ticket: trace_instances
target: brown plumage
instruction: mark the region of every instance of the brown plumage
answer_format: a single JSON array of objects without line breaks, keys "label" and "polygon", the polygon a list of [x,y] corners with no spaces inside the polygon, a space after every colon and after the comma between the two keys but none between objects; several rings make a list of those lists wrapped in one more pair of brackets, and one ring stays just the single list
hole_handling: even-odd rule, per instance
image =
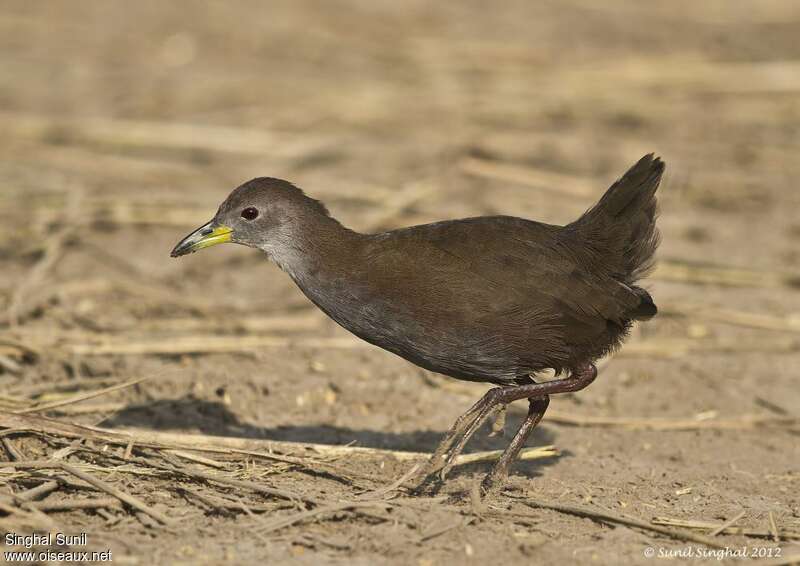
[{"label": "brown plumage", "polygon": [[[531,399],[530,416],[491,475],[492,480],[501,479],[532,428],[541,417],[549,394],[587,386],[596,373],[592,362],[620,345],[633,322],[654,317],[657,309],[649,294],[635,284],[651,269],[658,240],[655,193],[665,166],[661,160],[648,154],[607,190],[598,203],[574,222],[562,227],[509,216],[480,217],[445,221],[374,234],[360,234],[346,228],[330,216],[324,206],[284,180],[257,178],[236,189],[222,205],[214,219],[175,246],[174,257],[199,249],[212,230],[231,229],[229,240],[261,249],[293,278],[305,295],[340,325],[367,341],[395,353],[424,368],[463,380],[490,382],[502,386],[489,392],[451,431],[434,458],[430,470],[447,467],[477,427],[499,407],[522,397]],[[568,371],[569,377],[538,384],[532,378],[543,370]],[[450,445],[460,436],[460,442],[451,450]]]}]

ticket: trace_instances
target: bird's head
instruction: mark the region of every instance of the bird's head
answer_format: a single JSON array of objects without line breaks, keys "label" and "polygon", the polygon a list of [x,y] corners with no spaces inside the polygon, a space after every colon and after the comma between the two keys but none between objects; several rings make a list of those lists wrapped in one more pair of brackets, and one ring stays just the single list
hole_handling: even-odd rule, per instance
[{"label": "bird's head", "polygon": [[291,246],[292,240],[302,236],[302,225],[315,217],[329,217],[326,208],[319,202],[307,196],[298,188],[286,181],[273,178],[256,178],[236,188],[220,206],[214,218],[182,239],[171,252],[171,257],[178,257],[215,245],[228,242],[240,244],[261,249],[271,255],[280,247]]}]

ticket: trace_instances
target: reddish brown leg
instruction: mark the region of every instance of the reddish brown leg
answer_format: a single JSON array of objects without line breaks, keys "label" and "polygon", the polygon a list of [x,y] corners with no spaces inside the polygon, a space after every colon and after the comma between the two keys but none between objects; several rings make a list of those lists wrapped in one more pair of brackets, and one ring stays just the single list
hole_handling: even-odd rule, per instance
[{"label": "reddish brown leg", "polygon": [[476,420],[483,420],[482,415],[485,415],[490,409],[491,398],[490,393],[494,390],[490,390],[477,402],[457,419],[440,443],[423,472],[424,477],[430,476],[444,467],[446,463],[445,457],[452,445],[464,431]]},{"label": "reddish brown leg", "polygon": [[[459,418],[445,437],[430,461],[425,473],[427,477],[442,468],[442,479],[472,436],[484,421],[502,406],[524,398],[537,400],[545,398],[552,394],[574,392],[582,389],[589,385],[597,376],[597,368],[592,364],[588,364],[570,372],[567,378],[538,383],[534,382],[515,386],[498,387],[491,389],[471,408]],[[505,457],[506,461],[504,465],[506,471],[517,455],[521,446],[538,420],[532,424],[528,422],[531,418],[530,414],[501,459]],[[509,452],[512,446],[517,447],[514,453]],[[502,474],[502,468],[497,472]]]},{"label": "reddish brown leg", "polygon": [[510,465],[516,460],[531,433],[541,420],[549,404],[549,396],[539,398],[529,399],[529,407],[528,414],[514,437],[504,452],[491,471],[485,478],[482,483],[483,490],[488,491],[493,485],[502,485],[507,478]]}]

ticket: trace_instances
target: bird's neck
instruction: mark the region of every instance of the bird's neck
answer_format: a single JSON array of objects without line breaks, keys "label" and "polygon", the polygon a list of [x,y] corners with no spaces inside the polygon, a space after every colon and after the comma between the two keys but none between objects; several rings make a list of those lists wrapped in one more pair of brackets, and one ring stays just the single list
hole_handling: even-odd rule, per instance
[{"label": "bird's neck", "polygon": [[287,273],[302,287],[304,282],[321,277],[330,276],[345,269],[347,264],[352,261],[357,253],[364,236],[347,228],[331,216],[315,215],[309,218],[295,218],[278,228],[274,237],[261,248],[279,267]]}]

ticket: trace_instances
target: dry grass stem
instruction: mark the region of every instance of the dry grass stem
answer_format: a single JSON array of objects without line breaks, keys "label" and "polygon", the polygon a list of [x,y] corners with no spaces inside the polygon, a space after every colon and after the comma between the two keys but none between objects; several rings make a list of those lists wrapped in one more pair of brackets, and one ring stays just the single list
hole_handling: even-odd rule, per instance
[{"label": "dry grass stem", "polygon": [[120,384],[98,390],[76,395],[64,400],[56,401],[14,411],[16,414],[23,414],[35,412],[41,412],[77,403],[104,395],[130,387],[150,379],[150,376],[130,380]]},{"label": "dry grass stem", "polygon": [[[653,524],[686,528],[706,531],[710,532],[718,529],[724,524],[720,523],[706,521],[681,519],[666,517],[656,517],[651,520]],[[741,527],[732,525],[720,530],[718,534],[733,535],[737,535],[760,538],[773,538],[774,535],[771,528],[767,529],[761,529],[749,527]],[[800,531],[794,531],[787,529],[781,533],[784,539],[800,539]]]},{"label": "dry grass stem", "polygon": [[677,540],[697,542],[711,548],[726,548],[724,545],[709,537],[682,530],[670,529],[648,523],[639,519],[613,514],[602,510],[571,505],[565,505],[538,501],[527,498],[517,498],[521,503],[532,508],[549,509],[559,512],[587,518],[606,523],[624,525],[662,534]]}]

